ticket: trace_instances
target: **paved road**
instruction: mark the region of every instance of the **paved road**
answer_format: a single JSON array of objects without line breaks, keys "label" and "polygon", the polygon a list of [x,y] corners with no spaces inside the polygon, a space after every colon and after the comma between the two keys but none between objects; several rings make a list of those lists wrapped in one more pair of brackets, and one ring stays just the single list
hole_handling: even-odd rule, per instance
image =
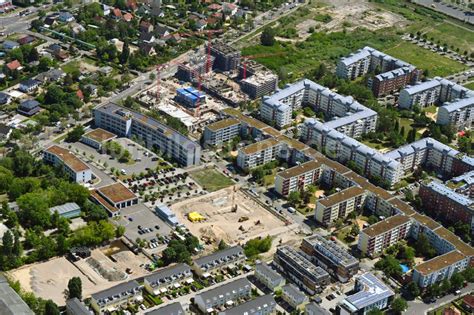
[{"label": "paved road", "polygon": [[[412,315],[421,315],[433,310],[458,298],[459,296],[451,294],[439,299],[435,303],[427,304],[424,303],[420,300],[409,301],[407,311],[403,314]],[[466,288],[462,289],[460,295],[466,295],[474,290],[474,284],[469,284]]]},{"label": "paved road", "polygon": [[448,5],[440,2],[436,2],[432,0],[414,0],[415,3],[428,7],[436,11],[438,11],[455,18],[470,24],[474,24],[474,12],[470,12],[464,11],[458,8],[446,6]]}]

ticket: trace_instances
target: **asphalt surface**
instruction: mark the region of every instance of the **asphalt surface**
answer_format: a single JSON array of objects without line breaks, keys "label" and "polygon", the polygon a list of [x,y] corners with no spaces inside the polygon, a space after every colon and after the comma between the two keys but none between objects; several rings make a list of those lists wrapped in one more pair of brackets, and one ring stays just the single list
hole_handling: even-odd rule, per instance
[{"label": "asphalt surface", "polygon": [[436,11],[441,12],[447,15],[455,18],[467,23],[474,24],[474,12],[470,12],[451,6],[451,7],[444,3],[438,2],[431,0],[414,0],[413,2],[430,8]]}]

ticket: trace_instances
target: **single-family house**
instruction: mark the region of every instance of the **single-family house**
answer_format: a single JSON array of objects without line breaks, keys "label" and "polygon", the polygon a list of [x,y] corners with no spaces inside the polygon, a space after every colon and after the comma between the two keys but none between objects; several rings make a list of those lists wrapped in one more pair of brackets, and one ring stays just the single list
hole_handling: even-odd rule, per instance
[{"label": "single-family house", "polygon": [[127,9],[132,11],[133,12],[137,10],[138,9],[138,5],[136,0],[127,0],[126,5],[126,7]]},{"label": "single-family house", "polygon": [[84,86],[84,90],[86,90],[92,98],[93,97],[97,96],[98,91],[98,87],[96,85],[92,84],[88,84]]},{"label": "single-family house", "polygon": [[4,92],[0,92],[0,105],[2,105],[9,104],[11,101],[11,96],[8,94]]},{"label": "single-family house", "polygon": [[132,21],[133,17],[134,16],[130,13],[126,12],[122,17],[124,21],[128,22]]},{"label": "single-family house", "polygon": [[75,19],[73,15],[70,12],[66,11],[60,11],[59,13],[58,20],[64,23],[66,23],[73,22]]},{"label": "single-family house", "polygon": [[150,44],[154,43],[156,39],[153,33],[149,32],[144,32],[140,33],[140,41]]},{"label": "single-family house", "polygon": [[22,68],[21,63],[17,60],[16,59],[6,64],[7,69],[11,71],[20,71]]},{"label": "single-family house", "polygon": [[19,90],[22,92],[27,93],[31,93],[37,90],[40,84],[40,81],[33,79],[27,79],[29,80],[22,81],[19,86]]},{"label": "single-family house", "polygon": [[139,27],[139,31],[142,33],[148,33],[153,32],[154,28],[153,24],[148,21],[142,20],[140,23]]},{"label": "single-family house", "polygon": [[156,35],[161,39],[168,36],[170,34],[169,29],[165,26],[164,26],[157,24],[155,31]]},{"label": "single-family house", "polygon": [[2,45],[3,49],[7,51],[9,51],[13,49],[19,48],[20,46],[20,44],[18,42],[9,40],[5,40]]},{"label": "single-family house", "polygon": [[39,102],[38,102],[35,100],[31,99],[21,102],[17,110],[18,112],[19,113],[26,116],[31,116],[39,112],[40,110]]},{"label": "single-family house", "polygon": [[117,20],[122,19],[123,16],[121,10],[118,8],[114,8],[111,10],[111,14],[112,18]]},{"label": "single-family house", "polygon": [[27,36],[24,36],[19,39],[18,38],[18,43],[21,45],[29,44],[33,43],[36,39],[36,38],[30,35],[25,35]]},{"label": "single-family house", "polygon": [[144,42],[140,44],[139,48],[142,53],[149,56],[153,56],[156,55],[156,50],[155,50],[153,45],[149,43]]},{"label": "single-family house", "polygon": [[238,6],[232,3],[224,3],[222,8],[222,12],[223,12],[227,15],[228,15],[232,16],[236,14],[238,9]]},{"label": "single-family house", "polygon": [[6,125],[7,124],[0,123],[0,141],[3,141],[8,139],[11,133],[12,129],[11,127]]}]

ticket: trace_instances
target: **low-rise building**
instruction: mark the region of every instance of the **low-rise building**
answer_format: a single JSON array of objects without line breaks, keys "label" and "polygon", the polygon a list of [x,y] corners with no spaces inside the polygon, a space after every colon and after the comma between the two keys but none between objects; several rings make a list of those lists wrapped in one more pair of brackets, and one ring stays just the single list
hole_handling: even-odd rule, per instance
[{"label": "low-rise building", "polygon": [[10,286],[6,278],[2,275],[0,275],[0,313],[7,315],[33,315],[34,313],[29,307],[14,290]]},{"label": "low-rise building", "polygon": [[218,251],[211,254],[194,260],[193,265],[193,270],[200,276],[205,278],[209,276],[211,272],[225,268],[233,269],[244,262],[246,258],[242,247],[239,246],[229,247],[229,248]]},{"label": "low-rise building", "polygon": [[364,203],[366,193],[364,189],[358,186],[351,186],[327,197],[318,199],[316,203],[314,217],[316,221],[326,226],[331,226],[338,218],[346,218],[347,215],[352,212],[361,209]]},{"label": "low-rise building", "polygon": [[368,313],[372,309],[376,308],[381,310],[386,308],[395,294],[392,290],[379,279],[371,273],[366,273],[358,277],[357,277],[354,289],[355,293],[347,297],[339,304],[340,314],[345,315],[351,314],[364,315]]},{"label": "low-rise building", "polygon": [[99,128],[98,128],[88,132],[81,136],[81,137],[80,141],[98,150],[102,149],[103,144],[116,138],[116,135],[103,129]]},{"label": "low-rise building", "polygon": [[198,105],[202,105],[206,102],[206,98],[205,94],[204,94],[192,87],[189,87],[185,88],[178,88],[175,93],[177,93],[175,98],[177,102],[185,106],[194,108],[198,106]]},{"label": "low-rise building", "polygon": [[85,304],[81,302],[78,298],[71,298],[73,299],[68,299],[66,302],[66,314],[69,315],[91,315],[94,313],[88,309],[85,305]]},{"label": "low-rise building", "polygon": [[275,290],[280,287],[284,285],[285,281],[285,279],[277,272],[265,263],[260,263],[255,266],[255,271],[254,276],[262,283],[268,288],[274,291]]},{"label": "low-rise building", "polygon": [[22,81],[19,86],[19,90],[22,92],[27,93],[31,93],[37,90],[40,84],[40,81],[33,79],[27,79],[29,80]]},{"label": "low-rise building", "polygon": [[286,302],[292,307],[296,309],[298,309],[304,304],[308,302],[308,297],[295,286],[292,284],[286,284],[286,285],[282,287],[282,299]]},{"label": "low-rise building", "polygon": [[241,304],[237,306],[218,313],[220,315],[243,315],[241,314],[250,315],[267,315],[274,314],[276,306],[277,305],[272,295],[269,294],[267,295],[260,296],[247,302]]},{"label": "low-rise building", "polygon": [[174,227],[174,226],[178,226],[179,222],[175,214],[169,207],[164,204],[160,204],[155,207],[155,211],[158,216],[159,217],[167,223]]},{"label": "low-rise building", "polygon": [[139,302],[143,301],[142,293],[142,289],[140,285],[137,281],[134,280],[120,284],[108,289],[91,295],[91,306],[96,312],[100,314],[104,314],[107,312],[112,312],[122,305],[126,306],[129,302]]},{"label": "low-rise building", "polygon": [[450,279],[453,274],[465,270],[470,264],[470,258],[455,250],[454,250],[444,254],[433,258],[414,267],[413,276],[413,281],[417,283],[421,288],[425,288],[446,279]]},{"label": "low-rise building", "polygon": [[31,100],[26,100],[21,102],[17,110],[17,112],[23,115],[28,116],[32,116],[37,113],[41,110],[40,105],[36,100],[30,99]]},{"label": "low-rise building", "polygon": [[65,204],[53,207],[49,209],[50,213],[53,214],[58,211],[59,216],[69,219],[77,217],[79,217],[81,213],[81,209],[79,205],[78,205],[74,202],[70,202]]},{"label": "low-rise building", "polygon": [[332,313],[313,302],[309,303],[305,306],[305,315],[331,315]]},{"label": "low-rise building", "polygon": [[88,166],[72,153],[66,149],[63,148],[56,145],[52,145],[43,152],[43,160],[55,166],[62,166],[72,181],[80,183],[86,183],[92,180],[92,171]]},{"label": "low-rise building", "polygon": [[317,160],[312,160],[295,166],[280,172],[276,174],[275,181],[275,191],[282,196],[287,197],[291,192],[298,191],[302,192],[310,185],[317,183],[319,181],[322,170],[322,163]]},{"label": "low-rise building", "polygon": [[406,239],[410,232],[412,221],[409,216],[401,215],[395,215],[372,225],[361,231],[359,235],[358,249],[363,253],[370,256],[375,256],[381,253],[385,249],[393,245],[402,239]]},{"label": "low-rise building", "polygon": [[185,315],[186,313],[182,306],[180,302],[173,302],[175,303],[168,304],[152,311],[146,312],[145,315]]},{"label": "low-rise building", "polygon": [[175,289],[180,287],[182,283],[187,281],[192,282],[192,275],[191,268],[185,264],[181,263],[170,267],[167,267],[157,271],[150,275],[144,277],[144,287],[150,294],[157,295],[161,293],[166,293],[170,287],[170,289]]},{"label": "low-rise building", "polygon": [[205,314],[209,314],[213,312],[217,311],[217,309],[225,305],[230,306],[235,304],[238,300],[250,298],[251,294],[251,283],[246,279],[242,278],[231,282],[214,288],[204,292],[200,293],[195,296],[194,302],[200,311]]},{"label": "low-rise building", "polygon": [[311,259],[316,265],[320,266],[331,274],[339,279],[339,281],[346,282],[354,275],[356,274],[359,269],[359,260],[354,257],[344,248],[337,243],[327,239],[320,235],[315,234],[312,236],[304,239],[301,247],[304,252],[309,255]]},{"label": "low-rise building", "polygon": [[204,139],[204,143],[213,146],[220,145],[226,142],[230,141],[236,137],[240,135],[240,123],[237,119],[233,118],[226,118],[210,124],[206,126],[203,135]]},{"label": "low-rise building", "polygon": [[98,188],[95,190],[91,191],[91,196],[92,200],[101,205],[104,209],[108,211],[109,215],[113,217],[120,215],[120,209],[134,205],[138,203],[138,197],[121,183],[116,183],[109,185]]},{"label": "low-rise building", "polygon": [[320,267],[313,264],[298,251],[288,246],[282,246],[277,248],[277,250],[274,256],[274,265],[279,271],[283,272],[295,283],[307,292],[312,295],[318,292],[321,292],[324,287],[329,283],[330,277],[328,273]]}]

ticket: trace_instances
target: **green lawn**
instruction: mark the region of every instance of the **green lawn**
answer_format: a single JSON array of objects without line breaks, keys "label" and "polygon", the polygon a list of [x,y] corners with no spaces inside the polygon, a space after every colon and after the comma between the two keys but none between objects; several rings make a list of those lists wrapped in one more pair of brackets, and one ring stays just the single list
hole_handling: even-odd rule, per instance
[{"label": "green lawn", "polygon": [[202,187],[208,191],[213,192],[230,186],[234,184],[233,180],[232,180],[221,173],[214,169],[205,169],[193,172],[189,175]]},{"label": "green lawn", "polygon": [[472,83],[469,83],[465,85],[463,86],[472,90],[474,90],[474,82],[470,82]]},{"label": "green lawn", "polygon": [[441,45],[446,45],[450,47],[459,48],[461,53],[468,51],[469,53],[474,52],[474,32],[459,27],[446,22],[436,25],[432,28],[426,32],[427,38],[431,40],[432,37],[435,43],[439,41]]},{"label": "green lawn", "polygon": [[431,106],[424,108],[423,111],[428,113],[432,113],[433,114],[437,112],[437,106]]},{"label": "green lawn", "polygon": [[384,50],[384,52],[393,56],[401,59],[414,65],[423,70],[429,70],[429,77],[440,76],[444,77],[451,74],[458,73],[468,68],[466,66],[456,61],[450,59],[408,42],[402,42],[388,49]]},{"label": "green lawn", "polygon": [[70,62],[69,62],[63,65],[62,68],[63,71],[70,74],[71,73],[75,71],[79,70],[80,62],[79,60],[75,60]]}]

